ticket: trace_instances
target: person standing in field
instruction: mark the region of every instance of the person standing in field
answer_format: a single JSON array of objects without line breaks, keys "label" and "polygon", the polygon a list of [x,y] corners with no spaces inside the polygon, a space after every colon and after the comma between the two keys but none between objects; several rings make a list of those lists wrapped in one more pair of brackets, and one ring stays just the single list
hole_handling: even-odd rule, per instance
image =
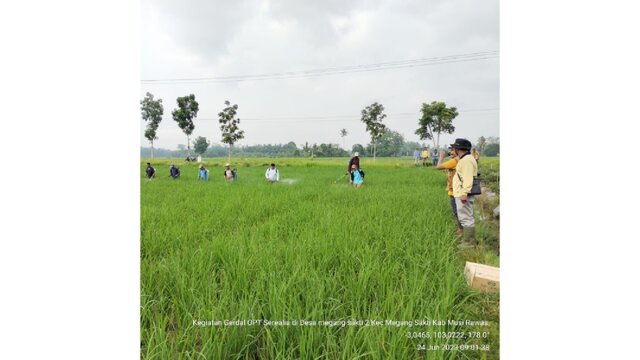
[{"label": "person standing in field", "polygon": [[364,181],[365,174],[363,170],[358,167],[357,165],[353,164],[351,168],[350,175],[350,183],[351,183],[357,188],[361,187]]},{"label": "person standing in field", "polygon": [[428,148],[426,147],[424,147],[421,154],[422,165],[425,166],[429,165],[428,164],[429,158],[430,157]]},{"label": "person standing in field", "polygon": [[434,148],[432,151],[432,157],[433,165],[436,166],[438,162],[439,156],[439,152],[437,148]]},{"label": "person standing in field", "polygon": [[413,153],[414,165],[418,166],[419,165],[420,157],[420,153],[419,148],[415,148],[415,149]]},{"label": "person standing in field", "polygon": [[176,179],[178,179],[180,175],[180,170],[173,164],[171,164],[170,169],[170,177],[175,180]]},{"label": "person standing in field", "polygon": [[265,176],[268,182],[270,183],[279,182],[279,173],[277,168],[276,167],[275,163],[271,163],[270,167],[266,170]]},{"label": "person standing in field", "polygon": [[235,174],[233,170],[231,168],[229,163],[228,163],[226,164],[225,165],[225,169],[223,174],[225,181],[231,181],[235,180]]},{"label": "person standing in field", "polygon": [[199,167],[198,174],[198,180],[204,180],[204,181],[208,180],[209,175],[209,171],[201,164]]},{"label": "person standing in field", "polygon": [[156,177],[156,170],[151,165],[151,163],[147,162],[147,166],[145,172],[145,177],[150,180]]},{"label": "person standing in field", "polygon": [[452,182],[456,172],[456,167],[459,159],[456,155],[454,150],[450,149],[449,155],[451,158],[450,160],[443,162],[445,156],[444,151],[440,151],[438,161],[436,165],[436,169],[447,170],[448,174],[447,187],[447,192],[449,196],[451,208],[457,224],[457,229],[456,234],[462,237],[463,233],[463,228],[458,218],[456,203],[455,199],[453,195],[453,187]]},{"label": "person standing in field", "polygon": [[469,156],[472,147],[470,142],[466,139],[456,139],[454,144],[450,144],[459,160],[456,166],[456,173],[452,180],[453,193],[456,203],[458,218],[463,228],[463,240],[459,247],[464,248],[475,247],[475,226],[473,209],[473,205],[475,196],[468,195],[472,188],[474,177],[477,177],[478,170],[476,161],[473,156]]}]

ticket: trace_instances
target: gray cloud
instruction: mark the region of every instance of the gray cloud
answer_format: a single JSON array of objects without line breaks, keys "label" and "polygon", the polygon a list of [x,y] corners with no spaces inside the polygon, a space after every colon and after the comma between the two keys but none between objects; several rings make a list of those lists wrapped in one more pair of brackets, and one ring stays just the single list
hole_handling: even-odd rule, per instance
[{"label": "gray cloud", "polygon": [[[449,1],[264,1],[215,2],[203,1],[172,2],[143,1],[142,64],[142,79],[174,78],[255,74],[313,69],[460,54],[499,49],[498,1],[453,0]],[[187,141],[170,117],[177,96],[195,93],[201,109],[194,133],[219,142],[220,134],[216,120],[199,120],[215,118],[226,99],[239,104],[239,117],[263,119],[241,122],[246,134],[243,144],[286,142],[341,142],[338,132],[343,126],[349,131],[346,144],[365,143],[369,140],[359,119],[360,109],[374,101],[383,102],[389,114],[387,124],[410,140],[418,140],[413,133],[417,125],[418,110],[422,102],[441,100],[462,110],[498,108],[499,104],[499,59],[360,73],[353,73],[312,78],[224,83],[154,85],[141,85],[141,98],[147,90],[164,99],[166,116],[159,128],[157,146],[171,148]],[[499,111],[461,112],[455,122],[457,133],[442,139],[464,136],[474,140],[481,136],[499,136]],[[347,119],[306,119],[312,116],[322,117],[353,114]],[[392,115],[415,111],[415,117]],[[287,121],[270,119],[274,117],[288,117]],[[293,123],[290,117],[306,117]],[[141,143],[146,143],[141,133]]]}]

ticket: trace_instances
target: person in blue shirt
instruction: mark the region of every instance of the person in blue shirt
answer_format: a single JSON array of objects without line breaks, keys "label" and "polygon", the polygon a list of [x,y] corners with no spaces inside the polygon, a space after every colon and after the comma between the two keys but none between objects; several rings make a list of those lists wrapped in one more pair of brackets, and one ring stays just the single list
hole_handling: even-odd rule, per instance
[{"label": "person in blue shirt", "polygon": [[433,165],[436,166],[437,166],[439,157],[439,150],[437,148],[433,148],[432,153],[432,157]]},{"label": "person in blue shirt", "polygon": [[205,165],[200,165],[199,167],[198,176],[198,180],[208,180],[209,171],[203,166]]},{"label": "person in blue shirt", "polygon": [[420,152],[419,148],[415,148],[413,155],[414,163],[414,165],[418,166],[420,161]]},{"label": "person in blue shirt", "polygon": [[351,183],[357,188],[361,187],[364,181],[365,174],[364,171],[354,164],[353,164],[351,168],[350,175],[351,179],[350,182]]}]

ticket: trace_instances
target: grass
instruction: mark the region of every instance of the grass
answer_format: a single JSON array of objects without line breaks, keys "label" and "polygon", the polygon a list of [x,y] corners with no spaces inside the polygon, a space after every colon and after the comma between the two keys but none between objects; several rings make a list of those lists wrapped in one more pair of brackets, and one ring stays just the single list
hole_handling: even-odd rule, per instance
[{"label": "grass", "polygon": [[[464,257],[456,248],[455,227],[445,189],[447,175],[432,168],[415,168],[410,158],[378,158],[375,165],[365,158],[360,162],[366,173],[365,185],[358,190],[349,186],[346,177],[336,181],[345,172],[348,159],[277,159],[282,183],[270,185],[264,181],[265,167],[272,159],[232,159],[240,174],[236,183],[225,183],[222,178],[222,167],[227,159],[205,159],[211,178],[208,182],[196,182],[196,166],[166,159],[153,161],[159,178],[141,181],[141,357],[145,359],[412,359],[459,359],[498,358],[498,295],[478,293],[467,288],[463,277]],[[193,320],[243,320],[247,319],[328,321],[351,320],[491,320],[491,336],[480,342],[476,339],[410,338],[408,332],[473,331],[473,327],[439,326],[193,326]],[[475,344],[490,344],[491,351],[417,351],[418,345]],[[168,164],[173,161],[182,169],[181,179],[174,181],[168,177]],[[479,253],[491,261],[490,248]]]}]

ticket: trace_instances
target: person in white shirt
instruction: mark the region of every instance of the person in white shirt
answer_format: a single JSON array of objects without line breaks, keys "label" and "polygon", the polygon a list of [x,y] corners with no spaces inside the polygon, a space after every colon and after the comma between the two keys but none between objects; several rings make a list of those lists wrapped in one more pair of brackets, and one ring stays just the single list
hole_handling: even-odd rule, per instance
[{"label": "person in white shirt", "polygon": [[266,170],[265,176],[268,182],[271,183],[278,182],[279,180],[279,172],[274,163],[271,163],[270,167]]},{"label": "person in white shirt", "polygon": [[233,181],[236,179],[236,175],[235,173],[231,168],[229,163],[227,163],[226,165],[225,163],[224,177],[225,181]]}]

